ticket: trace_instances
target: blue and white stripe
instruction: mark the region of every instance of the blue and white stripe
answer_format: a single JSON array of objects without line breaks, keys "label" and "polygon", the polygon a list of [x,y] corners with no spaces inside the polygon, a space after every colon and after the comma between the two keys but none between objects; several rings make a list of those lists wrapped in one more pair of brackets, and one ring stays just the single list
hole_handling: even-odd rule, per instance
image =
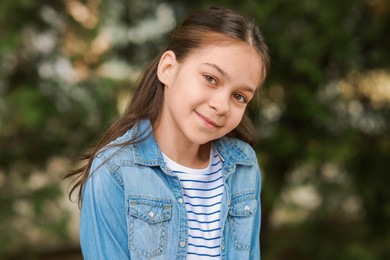
[{"label": "blue and white stripe", "polygon": [[193,169],[178,164],[164,155],[164,158],[167,165],[179,178],[184,192],[184,200],[187,212],[188,222],[188,231],[189,235],[188,242],[188,249],[187,260],[198,259],[221,259],[221,253],[221,201],[224,190],[222,171],[222,165],[220,158],[215,150],[211,148],[210,161],[209,166],[204,169]]}]

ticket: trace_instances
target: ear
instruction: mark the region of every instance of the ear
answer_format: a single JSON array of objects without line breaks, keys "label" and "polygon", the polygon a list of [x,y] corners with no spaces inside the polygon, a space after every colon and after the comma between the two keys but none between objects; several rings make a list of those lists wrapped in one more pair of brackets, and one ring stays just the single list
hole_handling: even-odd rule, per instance
[{"label": "ear", "polygon": [[160,82],[162,82],[165,86],[169,86],[173,79],[174,79],[175,69],[177,64],[176,57],[174,52],[170,50],[169,50],[165,52],[164,52],[161,57],[158,65],[157,72],[157,76]]}]

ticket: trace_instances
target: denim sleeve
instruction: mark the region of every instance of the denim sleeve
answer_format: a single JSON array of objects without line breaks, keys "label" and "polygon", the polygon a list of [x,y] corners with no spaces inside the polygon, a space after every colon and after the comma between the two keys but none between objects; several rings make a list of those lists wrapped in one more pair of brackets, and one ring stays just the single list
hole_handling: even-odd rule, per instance
[{"label": "denim sleeve", "polygon": [[261,255],[260,254],[260,236],[261,216],[261,204],[260,200],[261,184],[261,177],[260,170],[258,167],[257,171],[257,175],[256,182],[257,180],[256,187],[256,197],[258,205],[258,209],[255,214],[254,219],[254,225],[252,237],[252,242],[250,248],[250,258],[248,259],[256,259],[260,260]]},{"label": "denim sleeve", "polygon": [[80,242],[83,255],[85,260],[94,259],[92,260],[105,259],[130,259],[127,243],[127,229],[125,209],[125,205],[124,190],[109,172],[105,165],[101,165],[101,160],[95,158],[90,171],[92,173],[83,188],[83,193],[80,226]]}]

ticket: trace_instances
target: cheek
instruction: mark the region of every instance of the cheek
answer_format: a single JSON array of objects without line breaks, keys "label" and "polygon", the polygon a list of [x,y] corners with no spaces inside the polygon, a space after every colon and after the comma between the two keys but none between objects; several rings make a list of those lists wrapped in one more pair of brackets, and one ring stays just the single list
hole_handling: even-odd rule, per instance
[{"label": "cheek", "polygon": [[232,124],[230,124],[232,128],[233,129],[239,125],[243,117],[245,110],[240,109],[240,110],[235,111],[231,113],[230,122]]},{"label": "cheek", "polygon": [[194,83],[188,82],[184,83],[183,81],[181,84],[177,86],[177,97],[178,101],[184,104],[191,105],[198,105],[202,103],[206,102],[209,96],[206,90],[200,87]]},{"label": "cheek", "polygon": [[196,95],[196,89],[194,83],[192,82],[195,82],[188,77],[182,76],[175,81],[174,86],[174,93],[178,95],[179,96],[184,96],[184,98],[192,97],[195,93]]}]

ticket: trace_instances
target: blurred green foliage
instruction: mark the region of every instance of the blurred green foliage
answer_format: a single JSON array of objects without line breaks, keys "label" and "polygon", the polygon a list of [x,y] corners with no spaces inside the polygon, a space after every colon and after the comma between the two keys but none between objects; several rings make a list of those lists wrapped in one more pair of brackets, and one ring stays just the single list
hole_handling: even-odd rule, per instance
[{"label": "blurred green foliage", "polygon": [[[333,0],[275,1],[228,0],[223,4],[249,14],[257,20],[267,40],[272,58],[271,74],[262,90],[259,104],[252,104],[249,111],[256,124],[260,141],[256,147],[263,173],[262,257],[269,259],[390,259],[390,192],[387,187],[390,157],[390,49],[390,0],[367,1],[359,0],[337,1]],[[68,168],[53,171],[50,162],[55,158],[67,158],[75,162],[80,154],[90,146],[117,115],[118,108],[132,88],[137,77],[144,67],[165,45],[169,32],[194,9],[222,4],[218,1],[168,1],[146,0],[122,1],[74,0],[52,1],[15,0],[0,2],[0,242],[0,257],[18,253],[22,247],[31,257],[40,252],[35,249],[38,234],[66,248],[70,243],[67,231],[68,213],[61,203],[62,189],[59,181]],[[36,182],[44,175],[51,181]],[[30,225],[39,231],[25,232]]]}]

